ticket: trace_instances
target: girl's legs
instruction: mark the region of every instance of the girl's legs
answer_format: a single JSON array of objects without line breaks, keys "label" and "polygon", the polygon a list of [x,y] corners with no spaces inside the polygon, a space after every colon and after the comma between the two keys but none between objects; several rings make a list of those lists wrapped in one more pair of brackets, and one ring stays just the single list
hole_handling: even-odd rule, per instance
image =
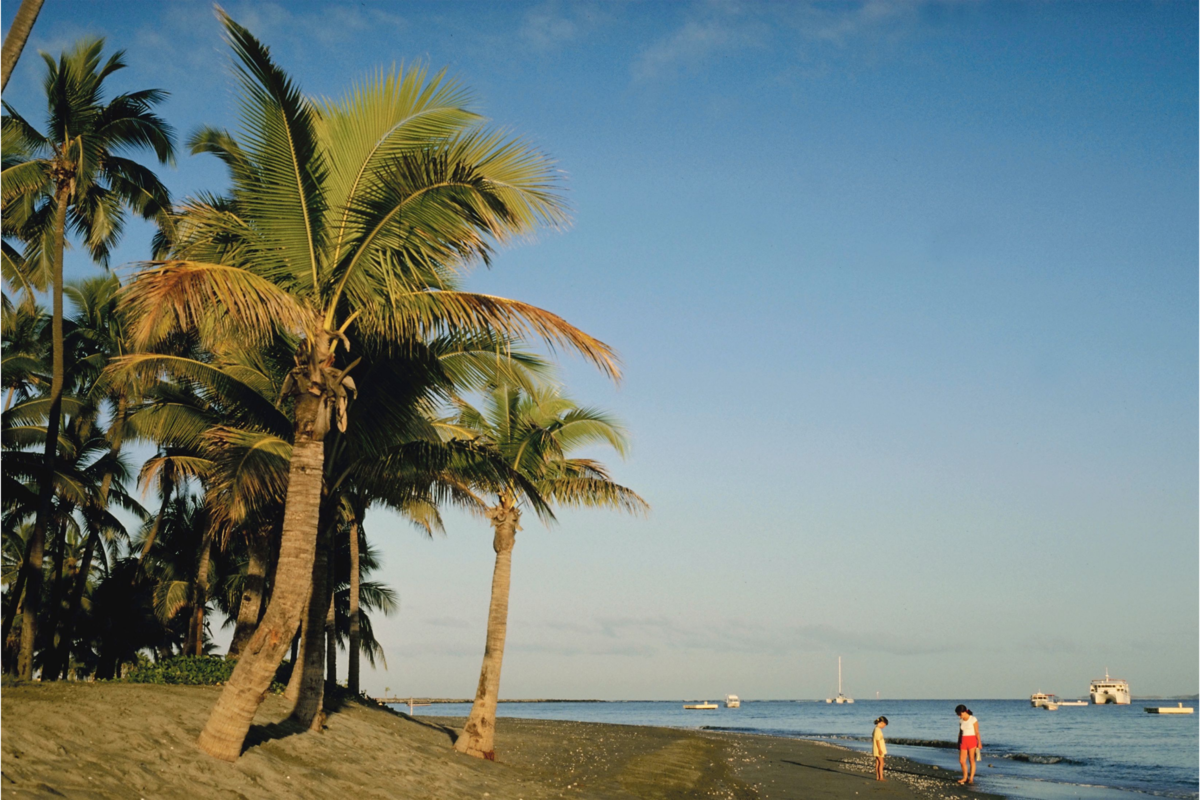
[{"label": "girl's legs", "polygon": [[969,771],[971,773],[967,782],[973,784],[976,768],[976,757],[978,752],[977,748],[970,750],[969,759],[970,767]]},{"label": "girl's legs", "polygon": [[970,757],[971,751],[966,749],[960,749],[960,762],[963,772],[963,778],[957,782],[964,785],[968,780],[968,767],[967,762]]},{"label": "girl's legs", "polygon": [[884,780],[883,776],[884,768],[884,756],[875,756],[875,769],[876,779],[880,781]]}]

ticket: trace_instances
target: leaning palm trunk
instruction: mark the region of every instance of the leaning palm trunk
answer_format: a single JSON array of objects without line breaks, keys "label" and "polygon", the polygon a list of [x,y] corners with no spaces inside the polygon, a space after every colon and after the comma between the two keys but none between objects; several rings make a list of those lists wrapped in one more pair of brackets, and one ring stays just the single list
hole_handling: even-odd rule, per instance
[{"label": "leaning palm trunk", "polygon": [[55,199],[55,237],[52,270],[52,376],[44,455],[43,474],[39,490],[39,502],[35,524],[24,568],[27,573],[17,677],[23,680],[32,680],[34,649],[42,591],[44,550],[54,491],[54,483],[64,381],[63,300],[63,262],[67,206],[73,186],[73,176],[60,176]]},{"label": "leaning palm trunk", "polygon": [[[0,641],[6,643],[4,649],[8,650],[7,644],[14,621],[22,612],[22,599],[24,594],[25,584],[28,576],[25,570],[21,569],[13,586],[10,590],[10,600],[9,607],[0,627]],[[6,663],[5,671],[15,673],[16,663]],[[23,553],[22,564],[27,559],[27,555]]]},{"label": "leaning palm trunk", "polygon": [[100,533],[98,528],[89,533],[78,569],[71,589],[58,646],[51,663],[44,669],[51,680],[60,675],[65,679],[69,670],[71,646],[82,606],[82,599],[95,551],[99,545]]},{"label": "leaning palm trunk", "polygon": [[210,755],[230,762],[237,759],[254,717],[295,634],[312,580],[320,519],[324,469],[324,440],[330,426],[332,406],[345,398],[345,389],[354,387],[343,371],[333,369],[329,334],[302,340],[296,355],[296,366],[285,383],[284,392],[295,395],[294,437],[279,556],[272,594],[264,618],[248,643],[199,738],[199,747]]},{"label": "leaning palm trunk", "polygon": [[462,733],[455,742],[455,748],[458,752],[490,760],[495,758],[494,732],[501,670],[506,633],[511,571],[511,555],[519,525],[520,511],[507,503],[502,504],[489,510],[488,515],[495,529],[493,545],[496,555],[487,630],[487,638],[479,682],[471,711]]},{"label": "leaning palm trunk", "polygon": [[235,630],[228,652],[229,657],[236,659],[258,626],[260,617],[266,581],[268,553],[265,533],[252,534],[247,539],[248,555],[247,571],[238,609],[238,616]]},{"label": "leaning palm trunk", "polygon": [[132,579],[135,583],[142,573],[147,557],[154,545],[161,528],[170,503],[173,483],[168,482],[163,488],[162,503],[154,521],[139,553],[138,569],[133,570]]},{"label": "leaning palm trunk", "polygon": [[40,11],[44,0],[23,0],[5,38],[0,56],[0,92],[5,88],[18,61]]},{"label": "leaning palm trunk", "polygon": [[58,526],[58,534],[51,564],[54,578],[51,588],[47,622],[50,634],[49,659],[43,665],[41,677],[43,681],[52,681],[58,679],[58,669],[53,657],[58,648],[58,644],[53,638],[58,631],[63,615],[63,595],[68,577],[66,569],[66,523],[64,519]]},{"label": "leaning palm trunk", "polygon": [[189,646],[184,648],[190,655],[203,655],[205,613],[208,599],[208,579],[211,559],[212,537],[211,529],[205,529],[199,551],[197,571],[193,592],[193,604],[188,636]]},{"label": "leaning palm trunk", "polygon": [[360,587],[359,564],[359,521],[356,513],[350,527],[349,625],[347,688],[352,695],[356,695],[360,692],[359,685],[360,657],[359,650],[361,642],[359,598]]},{"label": "leaning palm trunk", "polygon": [[233,761],[237,759],[255,714],[296,631],[311,577],[316,545],[316,523],[319,516],[324,455],[323,439],[304,441],[298,435],[293,447],[279,561],[273,594],[263,619],[241,655],[199,739],[201,749],[220,760]]},{"label": "leaning palm trunk", "polygon": [[311,585],[303,607],[299,628],[291,644],[291,670],[289,680],[283,696],[287,703],[294,708],[299,697],[303,673],[304,652],[309,604],[311,600]]},{"label": "leaning palm trunk", "polygon": [[[101,529],[97,524],[89,533],[80,564],[68,602],[68,609],[58,651],[53,662],[65,678],[69,670],[70,660],[70,650],[81,611],[82,601],[94,555],[100,545]],[[121,450],[123,439],[123,427],[127,416],[128,402],[125,394],[120,394],[118,400],[116,413],[110,429],[110,454],[115,457]],[[99,496],[100,508],[107,508],[113,477],[113,471],[106,471],[102,479]]]},{"label": "leaning palm trunk", "polygon": [[[335,604],[336,586],[336,575],[335,571],[336,561],[331,551],[327,566],[327,595],[328,599],[324,630],[325,650],[326,654],[325,677],[325,691],[329,693],[336,685],[337,666],[336,612]],[[331,543],[330,551],[334,550]],[[329,537],[332,543],[333,537]]]},{"label": "leaning palm trunk", "polygon": [[[62,677],[66,679],[70,664],[70,651],[82,606],[82,601],[94,555],[100,544],[101,528],[97,524],[89,533],[71,592],[59,646],[54,656],[53,665],[49,670],[61,672]],[[114,456],[120,452],[122,442],[121,427],[126,416],[127,402],[125,396],[121,394],[112,428],[110,452]],[[99,497],[100,507],[106,509],[114,473],[107,471],[102,479]]]},{"label": "leaning palm trunk", "polygon": [[[307,609],[301,648],[302,656],[293,668],[293,674],[289,689],[296,688],[296,696],[290,720],[299,725],[319,730],[321,726],[324,693],[325,645],[326,620],[329,597],[328,565],[329,561],[329,531],[322,535],[317,548],[311,577],[312,587]],[[300,677],[296,678],[298,670]]]}]

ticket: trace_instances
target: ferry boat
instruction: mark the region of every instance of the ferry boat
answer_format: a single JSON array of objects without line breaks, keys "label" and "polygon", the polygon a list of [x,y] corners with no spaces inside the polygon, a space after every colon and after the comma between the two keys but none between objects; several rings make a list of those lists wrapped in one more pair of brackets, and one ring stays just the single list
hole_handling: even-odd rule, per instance
[{"label": "ferry boat", "polygon": [[1043,693],[1033,693],[1030,698],[1031,706],[1035,708],[1042,708],[1050,704],[1057,704],[1058,700],[1056,695]]},{"label": "ferry boat", "polygon": [[826,698],[826,704],[854,704],[853,699],[844,695],[842,691],[842,673],[841,664],[842,660],[839,655],[838,662],[838,693],[836,698]]},{"label": "ferry boat", "polygon": [[740,698],[736,695],[731,694],[726,696],[724,703],[726,708],[740,708]]},{"label": "ferry boat", "polygon": [[1130,704],[1131,699],[1128,682],[1122,679],[1114,679],[1110,677],[1106,668],[1104,679],[1094,679],[1090,686],[1090,699],[1093,704],[1109,704],[1126,705]]}]

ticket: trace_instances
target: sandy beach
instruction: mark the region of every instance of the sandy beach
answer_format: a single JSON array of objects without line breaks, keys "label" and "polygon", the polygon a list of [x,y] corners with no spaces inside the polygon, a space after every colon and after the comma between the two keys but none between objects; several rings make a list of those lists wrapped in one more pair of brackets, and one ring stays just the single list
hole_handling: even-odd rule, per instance
[{"label": "sandy beach", "polygon": [[560,798],[776,798],[944,798],[983,797],[954,785],[952,774],[899,759],[889,759],[891,781],[880,784],[871,779],[869,756],[821,743],[752,735],[574,722],[499,719],[497,732],[498,760],[494,763],[457,755],[450,747],[457,718],[413,718],[365,703],[346,702],[329,714],[324,732],[295,734],[278,725],[288,711],[282,697],[268,696],[250,736],[253,743],[236,764],[223,764],[200,753],[193,744],[219,690],[208,687],[59,683],[6,686],[2,696],[2,772],[4,797],[133,798],[209,797],[262,798]]}]

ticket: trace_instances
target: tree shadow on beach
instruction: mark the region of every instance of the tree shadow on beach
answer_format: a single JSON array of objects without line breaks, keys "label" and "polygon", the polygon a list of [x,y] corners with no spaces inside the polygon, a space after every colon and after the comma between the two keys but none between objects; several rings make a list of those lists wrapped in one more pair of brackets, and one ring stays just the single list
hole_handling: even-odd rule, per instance
[{"label": "tree shadow on beach", "polygon": [[455,743],[460,734],[459,730],[450,726],[430,720],[416,717],[385,704],[375,704],[368,702],[364,704],[371,708],[377,708],[389,714],[396,716],[425,728],[439,732],[447,736],[451,745]]},{"label": "tree shadow on beach", "polygon": [[386,709],[390,712],[406,720],[423,727],[440,732],[447,736],[451,745],[455,743],[461,732],[447,725],[440,723],[421,719],[411,715],[392,709]]},{"label": "tree shadow on beach", "polygon": [[[256,725],[252,725],[243,744],[242,755],[253,748],[271,741],[278,741],[297,734],[301,734],[313,730],[310,726],[298,722],[290,716],[279,722]],[[342,710],[347,704],[349,695],[338,692],[326,692],[322,702],[322,729],[325,720]]]}]

